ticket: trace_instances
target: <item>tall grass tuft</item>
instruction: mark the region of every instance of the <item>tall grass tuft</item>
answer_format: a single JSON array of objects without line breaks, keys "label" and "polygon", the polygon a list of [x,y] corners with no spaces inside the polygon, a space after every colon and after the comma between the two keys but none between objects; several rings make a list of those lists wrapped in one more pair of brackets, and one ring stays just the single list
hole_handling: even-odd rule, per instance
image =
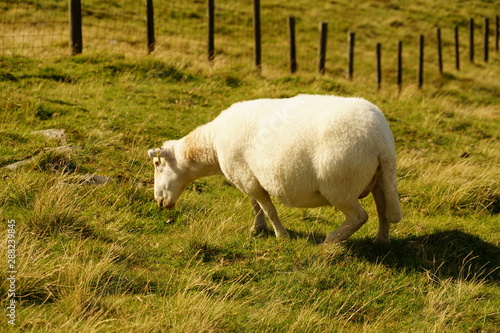
[{"label": "tall grass tuft", "polygon": [[82,233],[89,232],[89,227],[85,219],[81,213],[81,208],[79,204],[81,200],[81,194],[78,184],[71,184],[63,181],[58,177],[48,177],[45,181],[45,183],[40,185],[37,195],[33,198],[32,209],[26,218],[26,225],[38,235],[42,237],[69,232],[78,232]]},{"label": "tall grass tuft", "polygon": [[[401,184],[404,200],[420,211],[427,214],[434,214],[446,211],[458,215],[469,214],[473,212],[477,214],[498,214],[500,189],[498,179],[500,179],[500,171],[496,163],[490,163],[478,165],[475,161],[468,159],[459,160],[454,163],[439,161],[430,165],[424,159],[402,158],[399,165],[403,169],[412,169],[411,174],[404,175],[414,180],[410,183],[403,180]],[[413,193],[407,198],[406,193]]]},{"label": "tall grass tuft", "polygon": [[34,164],[34,168],[41,171],[46,171],[63,173],[68,172],[74,171],[77,167],[76,163],[74,159],[72,159],[71,155],[66,152],[61,152],[52,150],[52,151],[43,152],[38,155],[35,159]]}]

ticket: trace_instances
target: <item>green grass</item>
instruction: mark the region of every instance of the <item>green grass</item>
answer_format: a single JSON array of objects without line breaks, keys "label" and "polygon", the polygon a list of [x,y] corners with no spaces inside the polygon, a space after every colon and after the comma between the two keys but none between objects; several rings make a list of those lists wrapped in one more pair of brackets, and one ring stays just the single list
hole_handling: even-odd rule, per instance
[{"label": "green grass", "polygon": [[[32,162],[13,171],[0,168],[0,215],[3,221],[16,219],[17,261],[17,327],[11,327],[4,316],[0,321],[1,331],[48,332],[496,332],[500,326],[500,243],[499,201],[500,65],[498,55],[493,54],[489,64],[467,65],[461,72],[449,71],[442,77],[430,75],[422,92],[408,84],[399,95],[396,87],[386,86],[377,94],[373,82],[356,77],[351,83],[333,71],[321,76],[303,70],[296,75],[268,67],[258,73],[248,64],[231,64],[221,60],[211,65],[172,58],[160,52],[147,58],[128,53],[88,52],[80,56],[37,59],[18,56],[0,56],[0,167],[32,157]],[[287,97],[300,93],[313,93],[363,96],[381,107],[387,117],[397,140],[399,190],[405,219],[391,229],[392,245],[384,247],[371,244],[377,229],[376,210],[371,198],[361,201],[371,217],[367,224],[340,246],[318,245],[342,220],[342,214],[329,207],[302,210],[276,206],[291,239],[282,241],[270,236],[252,237],[249,231],[253,218],[249,199],[219,176],[198,180],[185,191],[175,210],[161,210],[154,201],[152,190],[153,169],[146,150],[160,145],[164,140],[180,138],[236,101],[262,97]],[[477,1],[453,11],[440,3],[437,8],[417,4],[387,11],[371,2],[350,8],[364,17],[358,24],[373,24],[372,30],[388,36],[386,22],[410,18],[420,26],[442,23],[465,22],[469,14],[483,15],[487,2]],[[61,144],[31,132],[51,128],[66,129],[67,144],[82,148],[70,152],[49,150]],[[5,259],[0,270],[2,307],[7,308],[7,263]],[[84,175],[93,173],[114,178],[112,182],[96,185],[84,183]],[[370,73],[369,62],[360,61],[360,72]],[[312,8],[301,15],[317,19]],[[397,34],[413,34],[406,25]],[[367,14],[378,17],[369,23]]]}]

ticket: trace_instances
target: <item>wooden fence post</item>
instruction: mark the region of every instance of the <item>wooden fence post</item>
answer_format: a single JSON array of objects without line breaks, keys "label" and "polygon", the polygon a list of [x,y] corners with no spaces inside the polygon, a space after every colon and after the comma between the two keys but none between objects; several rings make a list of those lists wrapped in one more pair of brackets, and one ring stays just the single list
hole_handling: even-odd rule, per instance
[{"label": "wooden fence post", "polygon": [[254,0],[254,30],[255,48],[254,53],[255,51],[255,65],[260,72],[261,68],[261,31],[260,8],[260,0]]},{"label": "wooden fence post", "polygon": [[208,30],[207,38],[208,60],[210,61],[214,60],[215,56],[214,37],[215,26],[214,21],[215,17],[214,12],[215,14],[215,7],[214,0],[207,0],[207,13],[208,27],[207,32]]},{"label": "wooden fence post", "polygon": [[455,26],[455,61],[456,69],[459,70],[460,70],[460,54],[459,35],[459,30],[458,26]]},{"label": "wooden fence post", "polygon": [[147,43],[148,53],[152,53],[154,51],[155,47],[155,36],[154,19],[154,15],[153,0],[146,0],[146,4],[147,26]]},{"label": "wooden fence post", "polygon": [[469,58],[471,63],[474,63],[474,19],[471,18],[470,20],[469,27]]},{"label": "wooden fence post", "polygon": [[318,52],[318,70],[320,74],[324,74],[325,72],[326,53],[327,41],[328,26],[327,22],[321,22],[319,26],[319,30],[320,38]]},{"label": "wooden fence post", "polygon": [[354,57],[355,37],[355,33],[351,31],[348,35],[348,66],[347,77],[350,81],[351,80],[353,79],[354,69]]},{"label": "wooden fence post", "polygon": [[69,19],[70,43],[71,55],[81,54],[83,49],[82,32],[82,25],[81,4],[81,0],[69,0]]},{"label": "wooden fence post", "polygon": [[437,28],[437,38],[438,56],[438,62],[439,72],[442,76],[443,72],[443,63],[442,48],[441,29],[442,28]]},{"label": "wooden fence post", "polygon": [[418,78],[418,87],[420,90],[423,86],[423,82],[424,64],[424,35],[420,35],[420,39],[419,56]]},{"label": "wooden fence post", "polygon": [[295,25],[295,17],[293,16],[289,16],[288,21],[289,25],[289,29],[290,51],[290,69],[291,73],[295,73],[297,70],[296,50],[296,46]]},{"label": "wooden fence post", "polygon": [[499,41],[500,35],[499,37],[500,21],[500,16],[498,15],[497,14],[495,21],[495,49],[497,53],[499,50]]},{"label": "wooden fence post", "polygon": [[484,33],[484,62],[486,62],[487,63],[489,59],[489,19],[487,16],[484,20],[484,29],[483,27]]},{"label": "wooden fence post", "polygon": [[398,62],[397,75],[397,79],[398,91],[401,92],[402,88],[402,76],[403,66],[402,53],[403,45],[402,41],[399,41],[398,44],[398,59],[397,64]]},{"label": "wooden fence post", "polygon": [[377,69],[377,91],[381,90],[382,76],[381,57],[382,47],[381,43],[377,43],[376,45],[376,49]]}]

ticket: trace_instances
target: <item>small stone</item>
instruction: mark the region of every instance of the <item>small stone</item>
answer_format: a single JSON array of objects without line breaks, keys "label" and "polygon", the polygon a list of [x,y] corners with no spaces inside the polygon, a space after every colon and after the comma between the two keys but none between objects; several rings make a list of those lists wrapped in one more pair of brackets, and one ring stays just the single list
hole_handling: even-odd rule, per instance
[{"label": "small stone", "polygon": [[103,184],[114,181],[115,180],[111,177],[96,175],[87,174],[83,176],[83,182],[84,184],[93,185],[98,185]]},{"label": "small stone", "polygon": [[48,129],[44,130],[41,130],[32,132],[32,134],[37,134],[42,135],[49,139],[53,139],[56,140],[61,143],[65,143],[67,142],[67,138],[65,134],[65,130],[63,129]]},{"label": "small stone", "polygon": [[4,168],[10,170],[14,170],[21,166],[26,165],[32,162],[33,160],[33,158],[27,158],[29,159],[22,160],[8,165],[3,167]]}]

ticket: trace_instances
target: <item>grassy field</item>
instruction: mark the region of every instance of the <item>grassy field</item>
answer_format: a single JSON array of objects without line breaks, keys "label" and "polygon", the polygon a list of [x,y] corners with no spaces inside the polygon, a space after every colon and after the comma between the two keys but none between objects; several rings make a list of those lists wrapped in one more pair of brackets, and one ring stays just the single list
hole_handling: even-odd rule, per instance
[{"label": "grassy field", "polygon": [[[9,325],[6,314],[0,320],[0,331],[48,332],[497,332],[500,327],[500,162],[500,58],[494,52],[489,64],[465,64],[462,72],[448,70],[444,76],[429,75],[422,91],[408,84],[401,93],[388,85],[378,94],[372,80],[359,78],[349,83],[333,70],[322,76],[303,71],[295,75],[267,68],[258,73],[250,66],[220,60],[214,64],[175,59],[159,54],[144,58],[129,53],[89,52],[79,56],[40,59],[0,55],[0,167],[31,158],[30,162],[14,170],[0,169],[0,214],[3,243],[7,243],[8,221],[15,219],[16,261],[16,326]],[[371,218],[350,240],[338,246],[319,245],[343,219],[342,214],[329,207],[304,210],[276,207],[292,239],[278,240],[272,236],[252,237],[249,231],[253,218],[249,199],[219,176],[198,180],[183,194],[175,211],[158,208],[152,194],[153,167],[145,152],[167,139],[180,138],[236,101],[265,97],[288,97],[300,93],[316,93],[367,97],[385,112],[396,139],[400,196],[405,218],[391,229],[392,245],[384,247],[371,244],[377,230],[376,211],[371,196],[361,201]],[[398,11],[398,17],[428,24],[466,22],[469,14],[483,15],[488,10],[486,1],[461,2],[457,13],[443,5],[428,6],[424,0]],[[379,14],[373,25],[383,42],[392,34],[382,24],[395,19],[395,8],[386,12],[375,2],[366,2],[355,10],[358,15]],[[6,247],[2,247],[1,281],[2,309],[7,309],[10,288]],[[48,129],[65,129],[66,140],[49,139],[32,131]],[[112,178],[102,185],[86,181],[89,173]],[[360,62],[360,71],[369,73],[371,64]],[[66,144],[75,148],[69,151],[52,149]],[[314,10],[303,12],[317,20]]]}]

